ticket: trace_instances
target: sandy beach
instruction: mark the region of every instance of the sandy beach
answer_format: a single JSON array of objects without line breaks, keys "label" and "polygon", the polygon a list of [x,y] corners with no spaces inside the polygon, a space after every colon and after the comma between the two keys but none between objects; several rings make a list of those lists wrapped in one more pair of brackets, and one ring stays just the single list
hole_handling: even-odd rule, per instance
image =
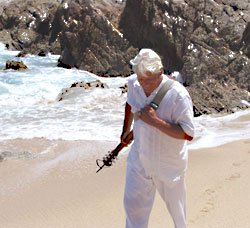
[{"label": "sandy beach", "polygon": [[[220,146],[189,151],[189,167],[186,175],[187,191],[187,218],[188,228],[250,228],[250,115],[237,108],[249,105],[245,94],[250,94],[246,89],[249,65],[249,18],[247,6],[241,7],[243,1],[233,4],[220,1],[184,1],[161,1],[143,1],[145,11],[138,9],[138,18],[131,14],[131,20],[124,20],[121,30],[128,39],[124,45],[115,27],[107,24],[100,13],[96,14],[101,9],[108,19],[117,27],[124,4],[114,0],[92,0],[96,10],[84,6],[82,10],[65,5],[59,12],[60,31],[48,25],[58,16],[45,13],[40,17],[36,7],[30,6],[32,17],[39,19],[33,21],[25,17],[30,14],[22,11],[21,23],[16,27],[11,25],[15,18],[11,16],[3,28],[1,36],[7,41],[0,45],[1,68],[5,66],[7,59],[15,59],[16,53],[7,54],[4,48],[12,36],[14,44],[8,45],[14,47],[16,41],[20,47],[33,46],[43,37],[42,43],[51,43],[44,50],[53,49],[52,53],[59,53],[60,46],[63,59],[73,59],[70,65],[90,68],[104,70],[129,62],[121,49],[132,51],[134,47],[129,44],[149,44],[157,50],[166,49],[169,53],[161,51],[165,68],[180,69],[190,86],[191,95],[198,113],[210,113],[212,109],[236,112],[232,115],[224,114],[197,117],[196,137],[197,149],[202,145],[219,145],[216,143],[231,142]],[[123,199],[126,171],[126,160],[129,150],[121,154],[118,160],[112,167],[104,169],[97,173],[96,159],[100,159],[117,145],[118,141],[105,141],[105,139],[114,139],[122,128],[124,114],[125,94],[121,95],[120,86],[124,86],[127,82],[124,77],[104,78],[100,80],[111,85],[109,90],[88,90],[74,93],[73,87],[60,103],[57,98],[62,90],[71,87],[72,83],[95,81],[98,77],[76,69],[58,68],[58,55],[49,55],[44,58],[30,55],[23,58],[30,70],[16,74],[11,71],[2,71],[0,85],[0,127],[0,228],[125,228],[125,218]],[[158,192],[157,194],[149,222],[149,228],[173,228],[174,224]],[[8,4],[15,3],[12,7],[27,5],[27,0],[0,0],[0,10],[4,17],[3,21],[7,20],[4,11]],[[72,36],[81,51],[86,50],[90,51],[89,63],[85,64],[87,52],[83,55],[77,55],[76,47],[70,40]],[[94,33],[91,42],[85,42],[81,32]],[[150,34],[151,30],[159,32],[161,39],[152,35],[140,37],[136,34]],[[52,44],[54,34],[60,34],[61,45]],[[133,26],[128,27],[134,20],[143,26],[136,26],[133,35]],[[39,0],[39,4],[46,2],[62,2],[62,0]],[[130,19],[130,14],[124,12],[124,19]],[[106,38],[103,28],[109,31]],[[86,17],[86,23],[78,22]],[[105,43],[103,50],[97,48]],[[72,140],[74,139],[98,139],[94,140]],[[74,50],[67,55],[71,46]],[[116,61],[120,55],[122,61]],[[237,118],[237,111],[242,112]],[[69,21],[65,15],[72,17]],[[38,51],[42,49],[39,42]],[[215,2],[218,7],[214,11]],[[100,61],[105,57],[106,62]]]},{"label": "sandy beach", "polygon": [[[96,174],[97,167],[94,160],[100,157],[115,146],[117,142],[83,141],[50,141],[43,139],[34,139],[30,140],[13,140],[0,142],[0,152],[6,151],[0,163],[0,223],[3,228],[80,228],[121,228],[125,226],[125,214],[123,208],[123,196],[125,179],[126,161],[127,152],[121,155],[115,165],[110,168],[106,168]],[[250,189],[249,175],[250,171],[250,139],[235,142],[214,148],[195,150],[189,152],[189,168],[187,174],[188,203],[187,212],[188,228],[249,228],[250,219],[249,215]],[[153,228],[174,227],[163,202],[157,194],[148,226]],[[86,151],[95,151],[92,156],[87,156]]]}]

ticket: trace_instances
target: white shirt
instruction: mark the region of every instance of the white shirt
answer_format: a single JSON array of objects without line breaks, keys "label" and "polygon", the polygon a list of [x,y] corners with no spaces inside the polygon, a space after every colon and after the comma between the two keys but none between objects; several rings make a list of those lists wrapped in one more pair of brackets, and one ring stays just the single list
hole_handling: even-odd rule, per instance
[{"label": "white shirt", "polygon": [[[155,176],[162,180],[173,182],[183,175],[187,167],[188,154],[187,149],[187,141],[173,138],[162,132],[156,128],[149,125],[139,119],[134,122],[133,130],[134,136],[134,141],[127,160],[128,164],[133,165],[136,169],[140,170],[144,168],[148,176]],[[161,102],[156,112],[159,117],[167,122],[172,123],[179,124],[188,136],[194,136],[194,131],[193,108],[192,101],[186,89],[179,83],[175,82],[164,97]],[[151,102],[163,84],[168,78],[164,75],[161,84],[153,91],[149,97],[147,97],[143,89],[140,85],[135,74],[128,79],[128,89],[127,102],[131,105],[133,113],[137,112]]]}]

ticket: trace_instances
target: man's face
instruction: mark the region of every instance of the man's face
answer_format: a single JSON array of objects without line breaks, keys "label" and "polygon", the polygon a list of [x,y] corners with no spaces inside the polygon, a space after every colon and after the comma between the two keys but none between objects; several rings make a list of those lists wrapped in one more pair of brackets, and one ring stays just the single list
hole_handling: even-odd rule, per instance
[{"label": "man's face", "polygon": [[147,74],[146,72],[146,77],[138,74],[137,77],[140,84],[144,90],[144,92],[147,94],[145,95],[150,95],[152,91],[158,87],[162,80],[162,75],[161,73],[157,74],[151,74],[149,71]]}]

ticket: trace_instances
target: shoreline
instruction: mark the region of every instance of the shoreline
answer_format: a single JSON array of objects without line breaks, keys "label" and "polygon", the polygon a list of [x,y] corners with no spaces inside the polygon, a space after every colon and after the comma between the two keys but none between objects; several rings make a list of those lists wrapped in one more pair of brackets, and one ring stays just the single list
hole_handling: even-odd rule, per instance
[{"label": "shoreline", "polygon": [[[101,158],[107,151],[112,149],[117,144],[113,142],[83,141],[48,141],[41,139],[27,141],[23,140],[13,141],[11,146],[10,142],[0,143],[0,150],[11,148],[13,152],[23,150],[33,149],[31,154],[37,154],[38,149],[50,148],[50,152],[44,153],[40,157],[32,158],[11,159],[0,162],[0,215],[1,225],[6,228],[40,227],[57,228],[76,228],[80,227],[93,228],[121,228],[125,226],[125,214],[123,208],[123,198],[126,170],[126,159],[128,152],[120,154],[118,161],[111,167],[102,170],[96,175],[97,167],[95,163],[95,158]],[[212,228],[232,227],[243,228],[247,227],[250,221],[249,215],[250,211],[248,204],[250,197],[249,193],[250,189],[249,177],[250,169],[250,139],[232,142],[218,147],[189,151],[189,165],[187,173],[187,217],[188,227],[197,228],[203,227]],[[157,193],[156,198],[150,218],[149,227],[155,228],[174,227],[163,202]],[[83,148],[96,151],[96,155],[86,156],[81,152]]]}]

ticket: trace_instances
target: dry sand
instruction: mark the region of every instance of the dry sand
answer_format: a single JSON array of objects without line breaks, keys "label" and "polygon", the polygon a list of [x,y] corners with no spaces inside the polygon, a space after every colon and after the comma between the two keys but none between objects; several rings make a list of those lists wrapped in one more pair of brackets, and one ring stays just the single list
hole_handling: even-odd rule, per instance
[{"label": "dry sand", "polygon": [[[116,142],[74,141],[49,141],[42,139],[34,139],[32,140],[13,140],[0,143],[0,152],[7,151],[12,153],[5,153],[5,158],[0,164],[0,223],[2,228],[110,228],[120,228],[125,227],[125,216],[123,208],[123,198],[126,163],[126,154],[122,154],[116,164],[110,168],[106,168],[96,174],[97,167],[94,161],[115,146]],[[250,140],[242,140],[214,148],[190,151],[189,162],[189,168],[187,174],[188,203],[187,212],[188,228],[248,228],[250,223],[250,209],[249,205],[250,199],[250,180],[249,176],[250,170]],[[149,227],[153,228],[174,227],[163,202],[157,194],[155,203],[150,218]],[[85,152],[95,152],[90,156]]]}]

